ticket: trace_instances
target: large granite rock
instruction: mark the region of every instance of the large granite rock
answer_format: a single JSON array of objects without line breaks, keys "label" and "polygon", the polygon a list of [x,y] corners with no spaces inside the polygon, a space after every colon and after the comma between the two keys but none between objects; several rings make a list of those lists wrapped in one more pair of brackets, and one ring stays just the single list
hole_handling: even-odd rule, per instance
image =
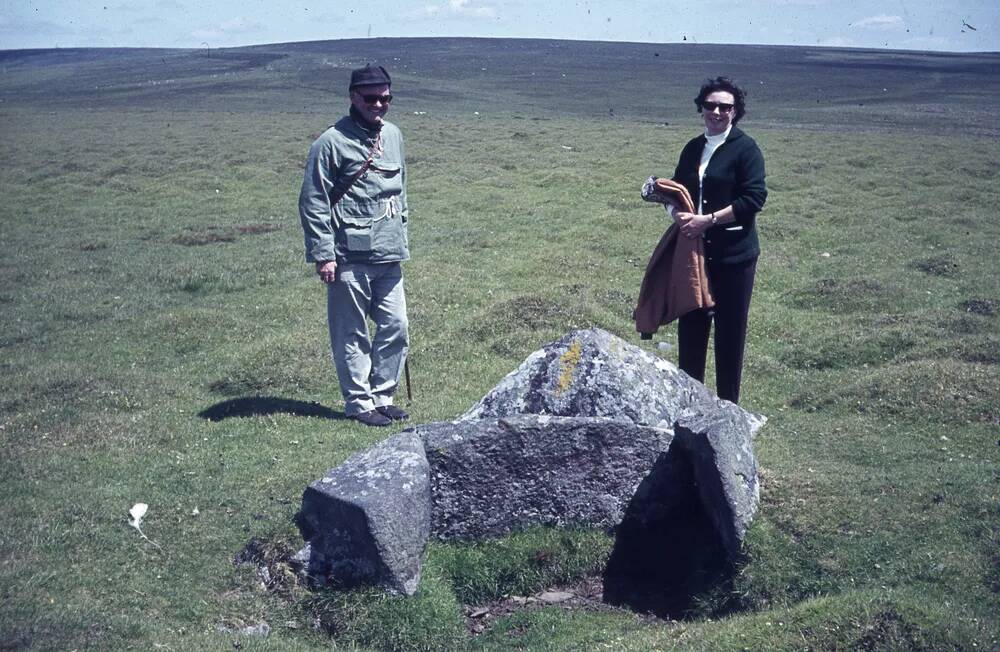
[{"label": "large granite rock", "polygon": [[498,536],[530,525],[616,527],[620,537],[612,561],[624,567],[646,548],[654,560],[668,543],[677,567],[703,563],[706,551],[723,550],[716,557],[736,558],[759,503],[758,473],[750,443],[765,419],[722,400],[668,362],[599,329],[576,331],[536,352],[458,420],[417,426],[353,456],[307,488],[299,524],[309,544],[299,555],[308,562],[311,575],[344,583],[369,582],[409,595],[418,588],[421,556],[430,533],[444,539]]},{"label": "large granite rock", "polygon": [[536,415],[518,415],[500,419],[435,423],[415,428],[424,442],[430,470],[433,501],[431,530],[436,537],[469,539],[496,536],[534,525],[585,525],[611,528],[620,523],[639,486],[667,453],[674,437],[671,431],[605,418],[556,417]]},{"label": "large granite rock", "polygon": [[686,410],[697,409],[732,414],[726,418],[747,422],[752,437],[766,420],[761,416],[750,413],[727,401],[720,400],[705,387],[672,364],[600,328],[575,331],[533,353],[459,419],[469,420],[525,413],[565,416],[602,416],[670,429]]},{"label": "large granite rock", "polygon": [[[674,365],[599,328],[574,331],[536,351],[460,418],[465,421],[527,413],[569,416],[609,417],[676,431],[677,440],[689,456],[703,505],[730,557],[738,555],[745,533],[759,505],[759,483],[757,467],[750,443],[766,419],[719,398]],[[655,502],[639,508],[641,513],[658,507]],[[657,486],[656,491],[667,491],[668,487]]]},{"label": "large granite rock", "polygon": [[395,592],[412,595],[419,585],[421,559],[430,531],[431,499],[428,464],[420,438],[414,432],[403,432],[351,457],[310,485],[304,493],[298,525],[309,544],[298,556],[308,565],[309,576],[321,581],[330,580],[347,585],[363,583],[377,584]]}]

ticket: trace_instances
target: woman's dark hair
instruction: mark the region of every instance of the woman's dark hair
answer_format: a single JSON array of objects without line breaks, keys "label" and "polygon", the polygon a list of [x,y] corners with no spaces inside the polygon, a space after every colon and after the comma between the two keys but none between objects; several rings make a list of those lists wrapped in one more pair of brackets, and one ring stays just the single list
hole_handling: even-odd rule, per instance
[{"label": "woman's dark hair", "polygon": [[745,115],[745,93],[731,79],[721,76],[706,81],[702,86],[698,95],[694,101],[700,114],[704,100],[710,94],[717,91],[723,91],[731,93],[735,99],[735,114],[732,121],[734,125]]}]

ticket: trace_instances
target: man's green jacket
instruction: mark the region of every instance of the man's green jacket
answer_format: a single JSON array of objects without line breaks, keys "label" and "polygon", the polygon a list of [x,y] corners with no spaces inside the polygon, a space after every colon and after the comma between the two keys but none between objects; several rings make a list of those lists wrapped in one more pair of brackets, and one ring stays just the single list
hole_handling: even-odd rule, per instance
[{"label": "man's green jacket", "polygon": [[[299,212],[304,234],[307,262],[324,262],[334,260],[338,262],[383,263],[409,260],[407,228],[408,210],[406,195],[406,174],[403,140],[399,128],[385,121],[380,129],[364,127],[354,116],[348,114],[322,134],[311,146],[299,199]],[[366,161],[374,147],[375,156],[369,168],[334,206],[330,205]]]}]

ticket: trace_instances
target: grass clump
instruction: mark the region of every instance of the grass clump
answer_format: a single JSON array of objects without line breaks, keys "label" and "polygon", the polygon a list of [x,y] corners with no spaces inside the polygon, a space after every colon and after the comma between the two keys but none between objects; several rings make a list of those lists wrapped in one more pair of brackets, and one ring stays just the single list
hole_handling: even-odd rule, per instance
[{"label": "grass clump", "polygon": [[[924,411],[928,418],[936,422],[963,421],[971,419],[993,422],[1000,418],[1000,403],[995,398],[1000,395],[1000,373],[995,364],[975,364],[949,358],[945,359],[924,359],[892,366],[857,371],[841,382],[813,388],[800,389],[790,395],[789,405],[810,411],[836,408],[847,404],[860,414],[905,416]],[[967,357],[979,359],[996,354],[988,348],[966,352]]]},{"label": "grass clump", "polygon": [[802,308],[823,310],[836,313],[873,312],[886,302],[888,298],[898,291],[881,280],[869,278],[823,278],[809,286],[792,293],[792,305]]},{"label": "grass clump", "polygon": [[933,276],[948,277],[954,277],[958,275],[959,271],[959,264],[952,257],[940,255],[918,260],[913,262],[913,267],[920,271]]},{"label": "grass clump", "polygon": [[185,232],[171,237],[170,241],[175,244],[191,247],[223,243],[230,243],[235,242],[236,236],[229,231],[213,227],[209,227],[207,230],[199,232]]},{"label": "grass clump", "polygon": [[960,309],[973,314],[988,316],[992,316],[996,314],[1000,305],[1000,301],[980,298],[970,298],[960,304]]},{"label": "grass clump", "polygon": [[339,645],[403,652],[469,649],[474,645],[467,632],[463,613],[468,605],[484,604],[512,595],[528,596],[562,583],[571,582],[600,572],[611,550],[612,538],[606,533],[594,530],[537,527],[502,538],[475,542],[432,542],[426,555],[419,589],[413,597],[394,596],[378,588],[367,587],[355,588],[329,587],[307,591],[287,562],[292,551],[284,541],[273,542],[265,538],[254,538],[236,557],[237,563],[253,565],[255,580],[269,592],[287,600],[295,599],[306,618],[318,624]]},{"label": "grass clump", "polygon": [[506,595],[530,595],[553,585],[572,581],[601,571],[611,552],[613,539],[604,532],[584,529],[562,529],[538,527],[499,539],[468,543],[437,543],[432,545],[428,553],[428,563],[440,568],[443,575],[447,577],[458,599],[465,604],[479,604],[500,598]]},{"label": "grass clump", "polygon": [[259,343],[253,350],[248,350],[220,377],[208,384],[209,390],[214,394],[225,397],[254,396],[264,394],[295,396],[307,391],[320,389],[315,379],[328,370],[329,358],[320,348],[320,342],[295,342],[282,337]]},{"label": "grass clump", "polygon": [[572,295],[558,298],[554,298],[537,294],[528,294],[515,297],[491,306],[484,317],[479,322],[476,334],[483,337],[507,335],[520,330],[536,331],[546,329],[560,329],[570,325],[575,320],[579,320],[580,312]]},{"label": "grass clump", "polygon": [[326,590],[316,593],[305,603],[305,607],[338,642],[351,646],[358,645],[391,652],[432,652],[464,649],[466,641],[464,625],[455,595],[441,578],[425,572],[418,592],[413,597],[393,596],[379,589]]},{"label": "grass clump", "polygon": [[791,348],[781,354],[781,361],[794,368],[822,370],[827,369],[843,369],[884,364],[892,361],[917,345],[917,339],[907,326],[891,328],[882,328],[873,333],[855,332],[846,337],[843,329],[833,328],[826,332],[817,334],[812,347],[799,347]]}]

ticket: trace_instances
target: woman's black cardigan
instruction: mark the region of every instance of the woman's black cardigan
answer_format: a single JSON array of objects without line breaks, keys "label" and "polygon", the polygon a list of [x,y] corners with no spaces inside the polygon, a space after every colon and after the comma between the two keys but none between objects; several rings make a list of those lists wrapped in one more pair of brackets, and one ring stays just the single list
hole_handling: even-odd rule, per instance
[{"label": "woman's black cardigan", "polygon": [[[715,225],[705,232],[705,253],[708,264],[735,264],[756,258],[760,252],[755,219],[765,202],[767,195],[764,158],[755,141],[741,130],[734,126],[723,144],[718,147],[709,162],[702,184],[703,203],[701,213],[707,215],[732,204],[735,222]],[[685,186],[696,202],[699,195],[698,169],[706,139],[703,135],[689,141],[681,153],[673,179]]]}]

